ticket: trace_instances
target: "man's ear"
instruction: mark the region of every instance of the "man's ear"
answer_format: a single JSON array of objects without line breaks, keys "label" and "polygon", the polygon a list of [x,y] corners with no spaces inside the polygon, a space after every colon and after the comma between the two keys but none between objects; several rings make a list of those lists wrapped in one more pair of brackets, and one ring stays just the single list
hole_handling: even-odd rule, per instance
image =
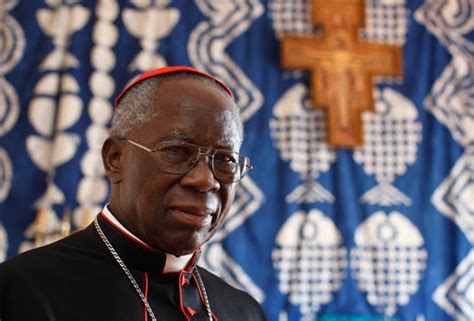
[{"label": "man's ear", "polygon": [[121,165],[123,153],[123,145],[122,141],[116,138],[109,137],[104,143],[102,147],[102,157],[103,163],[106,173],[110,180],[111,184],[117,184],[121,182]]}]

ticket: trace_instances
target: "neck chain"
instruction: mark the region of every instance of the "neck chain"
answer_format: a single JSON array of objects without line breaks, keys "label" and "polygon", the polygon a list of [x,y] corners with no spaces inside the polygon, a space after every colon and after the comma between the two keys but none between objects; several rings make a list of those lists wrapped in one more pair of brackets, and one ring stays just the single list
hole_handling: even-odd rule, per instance
[{"label": "neck chain", "polygon": [[[107,238],[99,225],[96,216],[94,220],[94,224],[95,228],[101,239],[124,272],[132,284],[138,295],[145,306],[149,315],[153,321],[158,321],[152,310],[149,304],[147,299],[143,293],[135,279],[108,239]],[[196,266],[192,274],[196,277],[199,288],[202,295],[209,321],[213,321],[211,310],[208,297],[203,281]]]}]

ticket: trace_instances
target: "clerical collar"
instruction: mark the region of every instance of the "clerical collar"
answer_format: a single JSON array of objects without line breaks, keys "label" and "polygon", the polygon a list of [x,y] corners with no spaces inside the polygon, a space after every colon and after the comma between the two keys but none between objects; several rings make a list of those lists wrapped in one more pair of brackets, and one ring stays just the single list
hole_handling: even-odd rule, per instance
[{"label": "clerical collar", "polygon": [[[166,253],[166,260],[165,265],[163,269],[163,273],[168,273],[179,272],[185,268],[192,258],[194,254],[190,254],[177,257],[171,254]],[[107,205],[103,208],[102,213],[109,222],[113,224],[115,228],[142,246],[149,249],[154,249],[135,235],[122,225],[110,211]]]}]

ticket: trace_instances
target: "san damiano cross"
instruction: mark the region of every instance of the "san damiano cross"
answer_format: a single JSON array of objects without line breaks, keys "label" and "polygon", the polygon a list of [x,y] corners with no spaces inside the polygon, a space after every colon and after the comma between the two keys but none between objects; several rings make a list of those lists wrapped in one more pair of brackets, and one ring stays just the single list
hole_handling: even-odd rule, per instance
[{"label": "san damiano cross", "polygon": [[284,68],[294,68],[309,69],[311,73],[311,86],[313,106],[326,110],[328,134],[328,143],[334,146],[352,148],[363,144],[363,131],[361,115],[362,111],[373,111],[372,77],[377,76],[402,76],[402,53],[399,47],[389,45],[370,43],[362,43],[358,41],[358,31],[365,25],[365,0],[312,0],[312,23],[322,27],[322,36],[297,36],[285,35],[282,39],[282,63]]}]

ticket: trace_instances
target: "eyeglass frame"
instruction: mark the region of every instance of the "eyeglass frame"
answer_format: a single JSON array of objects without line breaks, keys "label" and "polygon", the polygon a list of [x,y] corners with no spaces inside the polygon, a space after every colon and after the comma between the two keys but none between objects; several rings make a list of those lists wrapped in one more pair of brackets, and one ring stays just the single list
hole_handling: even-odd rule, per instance
[{"label": "eyeglass frame", "polygon": [[[169,174],[176,175],[184,175],[190,172],[198,163],[201,155],[207,156],[211,159],[210,166],[211,171],[215,179],[222,183],[228,184],[238,182],[251,170],[253,169],[250,159],[246,156],[236,152],[223,149],[216,149],[185,142],[171,141],[162,141],[158,145],[165,143],[176,143],[176,145],[189,146],[197,148],[197,152],[195,160],[193,165],[186,171],[182,173],[177,173],[168,171],[163,169],[158,166],[161,170]],[[240,171],[240,176],[238,180],[226,182],[221,180],[217,178],[214,167],[214,155],[219,151],[230,152],[239,156],[237,158],[240,163],[240,159],[244,160],[242,167],[242,171],[240,165],[238,166]],[[157,147],[153,148],[149,148],[145,146],[126,138],[121,140],[127,142],[136,147],[150,153],[154,153],[158,151]],[[203,149],[212,151],[212,153],[202,151]]]}]

